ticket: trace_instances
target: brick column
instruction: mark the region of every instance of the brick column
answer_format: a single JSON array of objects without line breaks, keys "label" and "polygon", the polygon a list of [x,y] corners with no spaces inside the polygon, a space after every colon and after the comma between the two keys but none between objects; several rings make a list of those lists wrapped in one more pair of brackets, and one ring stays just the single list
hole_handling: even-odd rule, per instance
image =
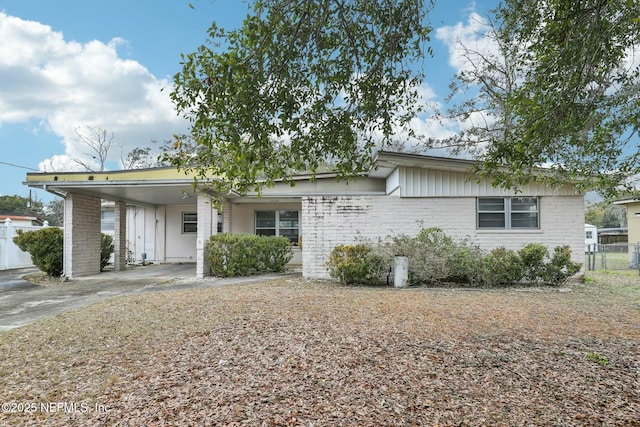
[{"label": "brick column", "polygon": [[217,233],[217,210],[212,205],[210,197],[207,194],[198,192],[197,195],[197,230],[196,253],[196,278],[203,278],[211,274],[210,265],[207,259],[208,245],[208,241],[211,235]]},{"label": "brick column", "polygon": [[64,204],[65,215],[64,220],[64,273],[69,278],[100,273],[101,214],[101,199],[76,193],[69,193],[65,199]]},{"label": "brick column", "polygon": [[127,212],[126,203],[116,201],[114,209],[114,234],[113,238],[114,250],[114,271],[121,271],[126,269],[126,253],[127,249],[126,244],[126,216]]},{"label": "brick column", "polygon": [[223,206],[222,205],[223,217],[223,233],[231,233],[231,229],[232,223],[231,224],[232,212],[232,205],[230,201],[229,200],[225,200]]}]

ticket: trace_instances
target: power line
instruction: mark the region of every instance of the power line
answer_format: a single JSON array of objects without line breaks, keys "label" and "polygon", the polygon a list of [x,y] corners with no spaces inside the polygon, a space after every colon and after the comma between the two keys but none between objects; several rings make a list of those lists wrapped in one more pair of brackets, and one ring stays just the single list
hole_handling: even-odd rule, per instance
[{"label": "power line", "polygon": [[39,170],[37,169],[32,168],[24,166],[14,164],[2,161],[0,161],[0,164],[3,164],[18,168],[26,169],[29,170],[39,172]]}]

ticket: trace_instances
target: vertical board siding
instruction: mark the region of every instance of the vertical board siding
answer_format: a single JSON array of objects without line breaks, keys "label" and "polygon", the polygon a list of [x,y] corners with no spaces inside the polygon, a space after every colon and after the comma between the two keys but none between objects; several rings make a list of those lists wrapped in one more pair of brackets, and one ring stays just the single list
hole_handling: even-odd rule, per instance
[{"label": "vertical board siding", "polygon": [[[487,196],[507,196],[515,194],[512,190],[493,187],[489,181],[483,180],[479,182],[465,173],[439,170],[400,167],[398,180],[401,190],[400,197],[464,197]],[[564,195],[571,196],[579,194],[570,185],[557,189],[532,183],[524,186],[520,190],[519,194],[535,196],[549,196]]]}]

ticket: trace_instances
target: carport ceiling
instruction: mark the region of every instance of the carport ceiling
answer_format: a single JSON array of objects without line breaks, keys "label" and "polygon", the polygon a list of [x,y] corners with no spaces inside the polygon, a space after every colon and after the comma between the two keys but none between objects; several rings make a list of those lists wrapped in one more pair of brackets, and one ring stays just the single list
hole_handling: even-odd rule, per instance
[{"label": "carport ceiling", "polygon": [[145,183],[119,182],[106,185],[102,182],[89,183],[85,182],[79,183],[67,182],[59,183],[38,183],[28,183],[33,187],[42,188],[54,194],[64,195],[70,192],[96,197],[107,200],[125,202],[129,204],[145,206],[160,205],[175,205],[196,204],[195,194],[191,180],[185,182]]}]

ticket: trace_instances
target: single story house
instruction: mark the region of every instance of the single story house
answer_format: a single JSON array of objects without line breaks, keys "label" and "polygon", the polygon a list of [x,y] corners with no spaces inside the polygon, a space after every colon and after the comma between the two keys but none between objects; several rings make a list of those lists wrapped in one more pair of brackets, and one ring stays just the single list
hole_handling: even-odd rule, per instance
[{"label": "single story house", "polygon": [[487,181],[471,178],[473,161],[402,153],[378,152],[373,169],[358,178],[349,181],[337,180],[335,174],[323,173],[312,179],[307,175],[295,176],[295,186],[282,182],[264,190],[260,197],[256,194],[226,194],[219,210],[212,203],[212,196],[202,186],[194,188],[194,178],[171,168],[94,172],[28,173],[25,185],[43,189],[64,198],[64,272],[69,277],[99,273],[101,200],[113,201],[114,269],[124,269],[129,258],[157,263],[195,262],[197,277],[210,275],[206,257],[206,244],[211,235],[222,232],[288,236],[294,246],[294,263],[300,264],[304,278],[328,278],[325,262],[336,245],[352,243],[361,238],[376,238],[402,234],[415,235],[423,227],[439,227],[454,238],[469,238],[487,249],[503,246],[516,250],[530,242],[540,242],[552,248],[558,245],[570,245],[576,262],[584,262],[584,196],[570,185],[556,189],[532,183],[518,192],[494,187]]}]

